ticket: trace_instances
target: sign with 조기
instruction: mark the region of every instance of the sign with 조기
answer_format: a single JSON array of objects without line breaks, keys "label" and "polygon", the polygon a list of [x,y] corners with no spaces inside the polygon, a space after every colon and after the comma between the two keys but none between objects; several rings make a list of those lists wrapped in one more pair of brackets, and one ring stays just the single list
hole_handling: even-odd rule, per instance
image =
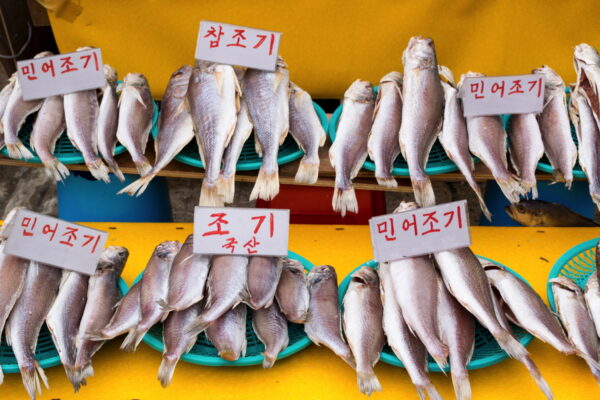
[{"label": "sign with \uc870\uae30", "polygon": [[256,69],[274,71],[276,66],[281,33],[209,21],[201,21],[197,42],[195,59],[233,65],[243,66]]},{"label": "sign with \uc870\uae30", "polygon": [[528,75],[496,76],[490,77],[470,77],[465,79],[461,87],[460,95],[463,105],[464,116],[469,117],[489,115],[512,114],[538,113],[542,111],[544,103],[544,76],[539,74],[530,74]]},{"label": "sign with \uc870\uae30", "polygon": [[375,260],[379,262],[388,262],[408,257],[421,255],[470,246],[471,242],[466,200],[448,203],[425,208],[419,208],[412,210],[374,217],[369,220],[371,238]]},{"label": "sign with \uc870\uae30", "polygon": [[87,49],[71,53],[31,59],[17,62],[17,70],[18,78],[24,100],[30,100],[104,87],[106,82],[103,70],[102,58],[100,48]]},{"label": "sign with \uc870\uae30", "polygon": [[5,246],[4,251],[8,254],[20,257],[61,268],[71,270],[85,274],[92,275],[95,271],[106,242],[108,234],[104,232],[24,209],[20,209],[13,219]]},{"label": "sign with \uc870\uae30", "polygon": [[289,210],[273,209],[241,208],[226,208],[196,207],[194,215],[194,233],[193,252],[200,254],[250,255],[281,256],[288,256]]}]

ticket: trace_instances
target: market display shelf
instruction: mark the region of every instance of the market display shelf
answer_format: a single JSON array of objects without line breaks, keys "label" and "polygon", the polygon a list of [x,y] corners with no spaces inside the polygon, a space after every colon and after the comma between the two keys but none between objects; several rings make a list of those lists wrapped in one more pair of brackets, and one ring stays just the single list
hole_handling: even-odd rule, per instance
[{"label": "market display shelf", "polygon": [[[502,350],[489,331],[476,322],[475,343],[473,356],[467,367],[470,370],[484,368],[498,363],[508,358],[508,354]],[[340,304],[343,304],[343,298],[347,290],[351,280],[351,275],[363,266],[374,268],[378,268],[378,262],[371,260],[357,267],[349,274],[345,278],[340,285],[339,290],[339,298]],[[381,354],[381,360],[386,363],[404,368],[403,364],[396,356],[390,347],[386,344]],[[519,327],[512,325],[513,331],[519,341],[523,346],[527,346],[533,339],[533,336]],[[436,372],[450,372],[449,366],[442,370],[429,355],[428,357],[428,370]],[[477,256],[504,267],[514,275],[529,285],[525,279],[513,270],[495,261],[485,257]]]},{"label": "market display shelf", "polygon": [[[52,367],[61,364],[60,358],[50,333],[45,323],[44,322],[38,338],[38,343],[35,352],[35,356],[42,368]],[[19,367],[12,348],[6,342],[3,335],[0,345],[0,365],[4,373],[19,373]],[[119,279],[119,289],[122,295],[128,291],[128,287],[123,279]]]},{"label": "market display shelf", "polygon": [[[204,333],[200,334],[195,344],[190,351],[182,356],[181,360],[194,364],[209,366],[249,366],[262,364],[264,358],[262,355],[265,349],[263,343],[259,340],[252,327],[252,313],[250,308],[248,308],[246,324],[246,331],[247,341],[246,354],[235,361],[228,361],[219,357],[217,350],[208,339]],[[292,355],[307,347],[311,342],[305,332],[302,324],[297,324],[288,322],[289,345],[278,355],[278,360]],[[157,324],[144,336],[143,341],[152,348],[160,352],[164,351],[162,332],[162,324]],[[305,271],[310,271],[314,265],[309,261],[296,253],[289,251],[287,257],[297,260],[303,264]],[[135,280],[133,284],[137,283],[143,276],[143,270]]]},{"label": "market display shelf", "polygon": [[[84,159],[82,153],[74,147],[69,138],[66,129],[57,140],[55,148],[54,155],[64,164],[80,164],[84,163]],[[18,136],[27,149],[34,155],[34,158],[27,160],[27,162],[41,164],[41,161],[33,149],[31,143],[31,136],[37,113],[29,115],[20,130]],[[152,122],[151,134],[154,136],[157,128],[158,116],[158,108],[155,101]],[[114,151],[115,156],[125,153],[127,149],[122,145],[118,143]],[[5,146],[0,152],[3,156],[8,157],[8,151]]]},{"label": "market display shelf", "polygon": [[549,303],[553,311],[556,311],[552,286],[550,280],[559,276],[564,276],[574,281],[579,287],[584,288],[590,276],[596,272],[596,249],[599,239],[591,239],[580,244],[570,249],[561,256],[556,262],[550,272],[547,284],[547,294]]},{"label": "market display shelf", "polygon": [[[247,171],[260,169],[262,162],[262,157],[258,155],[255,149],[255,137],[253,132],[245,142],[236,166],[237,171]],[[280,147],[278,153],[278,164],[281,165],[297,160],[302,157],[304,153],[299,147],[291,134],[288,134],[284,142]],[[192,140],[174,159],[188,165],[200,168],[204,167],[199,155],[198,145],[196,140]],[[326,113],[317,103],[313,102],[314,108],[325,131],[328,129],[328,119]],[[155,139],[158,132],[153,132],[153,136]]]}]

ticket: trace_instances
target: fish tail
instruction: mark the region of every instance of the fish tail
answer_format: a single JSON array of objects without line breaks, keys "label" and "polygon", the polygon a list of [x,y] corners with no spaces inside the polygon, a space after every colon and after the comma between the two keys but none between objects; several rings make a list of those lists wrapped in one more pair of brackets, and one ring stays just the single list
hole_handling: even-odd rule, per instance
[{"label": "fish tail", "polygon": [[262,354],[264,358],[263,361],[263,368],[272,368],[277,359],[277,355],[272,355],[265,352],[262,353]]},{"label": "fish tail", "polygon": [[[237,354],[232,348],[228,348],[218,352],[219,357],[225,360],[230,361],[234,361],[238,360],[239,356],[238,352]],[[266,355],[265,357],[265,362],[266,360]],[[263,365],[264,367],[264,363],[263,361]]]},{"label": "fish tail", "polygon": [[171,384],[176,366],[179,360],[179,357],[174,357],[164,354],[159,368],[158,375],[158,379],[160,382],[162,387],[165,388]]},{"label": "fish tail", "polygon": [[71,383],[74,389],[74,392],[77,393],[81,387],[87,384],[86,380],[82,377],[82,373],[81,369],[73,366],[68,366],[66,365],[64,366],[67,377]]},{"label": "fish tail", "polygon": [[378,184],[385,187],[397,187],[397,181],[392,177],[380,177],[376,175],[376,179]]},{"label": "fish tail", "polygon": [[124,182],[125,178],[117,163],[114,159],[110,159],[112,160],[105,160],[107,165],[108,165],[109,170],[116,176],[119,181]]},{"label": "fish tail", "polygon": [[547,399],[552,400],[554,396],[552,391],[548,384],[541,374],[537,366],[530,357],[526,357],[519,361],[521,361],[527,369],[532,377],[535,381],[537,385],[545,395]]},{"label": "fish tail", "polygon": [[519,360],[524,358],[528,356],[528,352],[522,344],[517,340],[506,330],[502,329],[499,333],[493,334],[499,345],[509,356],[515,359]]},{"label": "fish tail", "polygon": [[86,163],[89,171],[95,179],[104,181],[106,183],[110,182],[109,174],[109,170],[100,158],[97,158],[96,160]]},{"label": "fish tail", "polygon": [[262,166],[259,171],[258,176],[250,196],[250,200],[262,199],[268,201],[274,198],[278,194],[279,190],[279,185],[278,168],[273,172],[266,172]]},{"label": "fish tail", "polygon": [[526,194],[526,192],[517,179],[512,176],[506,179],[497,179],[496,181],[506,198],[512,203],[518,203],[520,200],[520,196]]},{"label": "fish tail", "polygon": [[459,373],[451,373],[452,382],[457,400],[472,400],[472,392],[468,374],[466,371]]},{"label": "fish tail", "polygon": [[155,173],[149,173],[149,174],[142,176],[135,181],[119,191],[117,194],[121,194],[126,193],[132,196],[140,196],[146,189],[151,181],[156,175]]},{"label": "fish tail", "polygon": [[137,328],[131,330],[126,337],[121,345],[121,349],[128,352],[135,351],[143,338],[146,332]]},{"label": "fish tail", "polygon": [[22,380],[26,390],[28,393],[31,399],[35,399],[38,393],[41,394],[42,392],[41,381],[46,388],[49,388],[47,378],[43,370],[40,366],[37,360],[33,360],[33,365],[22,367],[20,371],[22,376]]},{"label": "fish tail", "polygon": [[521,185],[525,193],[527,193],[531,192],[532,199],[537,199],[538,195],[537,184],[535,180],[529,181],[521,180]]},{"label": "fish tail", "polygon": [[412,184],[415,198],[415,200],[420,207],[427,207],[435,205],[435,196],[432,185],[431,180],[425,175],[422,179],[411,179]]},{"label": "fish tail", "polygon": [[340,212],[343,218],[347,211],[354,213],[358,213],[358,204],[354,189],[351,185],[349,189],[341,189],[337,187],[334,188],[334,193],[333,197],[332,204],[334,211]]},{"label": "fish tail", "polygon": [[376,391],[381,392],[382,388],[380,383],[373,370],[366,372],[357,372],[357,380],[360,391],[364,394],[370,395]]},{"label": "fish tail", "polygon": [[319,171],[320,160],[316,158],[316,161],[311,160],[306,156],[301,159],[297,172],[295,176],[295,182],[299,183],[312,184],[316,183],[318,179]]},{"label": "fish tail", "polygon": [[219,207],[223,207],[223,199],[219,193],[219,186],[208,182],[207,182],[206,177],[202,182],[199,204],[200,206]]},{"label": "fish tail", "polygon": [[148,160],[144,157],[139,161],[135,162],[136,167],[138,171],[139,175],[143,177],[150,173],[151,169],[152,171],[152,166]]},{"label": "fish tail", "polygon": [[34,157],[30,150],[17,138],[17,142],[13,144],[5,144],[7,150],[10,158],[15,159],[26,159],[24,160],[30,159]]},{"label": "fish tail", "polygon": [[229,177],[221,174],[219,178],[218,187],[219,193],[222,197],[225,203],[232,203],[234,199],[235,189],[235,181],[234,176]]},{"label": "fish tail", "polygon": [[49,176],[53,177],[57,181],[61,181],[68,176],[70,173],[67,167],[54,156],[51,160],[44,162],[44,166]]}]

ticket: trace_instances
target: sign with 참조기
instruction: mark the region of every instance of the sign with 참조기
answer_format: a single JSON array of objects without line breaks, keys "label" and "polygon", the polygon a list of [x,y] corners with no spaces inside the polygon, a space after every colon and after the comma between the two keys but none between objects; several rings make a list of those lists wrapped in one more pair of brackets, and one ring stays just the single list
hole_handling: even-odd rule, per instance
[{"label": "sign with \ucc38\uc870\uae30", "polygon": [[379,262],[388,262],[408,257],[421,255],[470,246],[471,242],[466,200],[451,202],[425,208],[419,208],[412,210],[374,217],[369,220],[371,238],[375,260]]},{"label": "sign with \ucc38\uc870\uae30", "polygon": [[194,215],[194,236],[193,249],[194,253],[203,254],[242,255],[287,256],[288,252],[289,220],[289,210],[276,209],[196,207]]},{"label": "sign with \ucc38\uc870\uae30", "polygon": [[243,66],[256,69],[271,71],[275,71],[281,36],[280,32],[267,31],[258,29],[209,21],[201,21],[195,55],[195,59],[225,64]]},{"label": "sign with \ucc38\uc870\uae30", "polygon": [[465,79],[461,87],[460,95],[463,105],[464,116],[469,117],[490,115],[511,114],[540,113],[543,109],[545,81],[543,75],[538,74],[480,77],[469,77]]},{"label": "sign with \ucc38\uc870\uae30", "polygon": [[98,261],[104,249],[108,234],[104,232],[24,209],[20,209],[13,218],[8,233],[8,237],[4,249],[5,253],[61,268],[91,275],[95,272]]},{"label": "sign with \ucc38\uc870\uae30", "polygon": [[106,82],[103,68],[101,50],[96,48],[69,53],[31,59],[17,62],[17,73],[24,100],[31,100],[80,91],[100,88],[105,86]]}]

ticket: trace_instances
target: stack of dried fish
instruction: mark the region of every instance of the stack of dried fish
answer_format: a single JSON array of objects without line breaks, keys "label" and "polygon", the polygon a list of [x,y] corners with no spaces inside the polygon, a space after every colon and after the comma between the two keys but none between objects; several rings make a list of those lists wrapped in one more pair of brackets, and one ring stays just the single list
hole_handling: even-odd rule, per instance
[{"label": "stack of dried fish", "polygon": [[189,235],[183,245],[176,241],[163,242],[156,247],[142,277],[130,290],[117,307],[113,318],[88,336],[92,340],[107,340],[128,332],[121,348],[128,351],[135,350],[146,333],[157,323],[163,322],[163,360],[159,369],[158,378],[165,388],[171,383],[175,367],[182,355],[191,350],[199,334],[204,333],[217,349],[219,356],[226,360],[233,361],[246,354],[246,318],[248,310],[246,304],[251,308],[254,332],[265,346],[263,366],[268,369],[274,365],[279,353],[288,346],[288,322],[301,323],[305,322],[309,305],[309,293],[302,265],[297,261],[285,258],[254,256],[209,256],[193,253],[193,235]]},{"label": "stack of dried fish", "polygon": [[[8,343],[12,348],[18,363],[24,385],[31,399],[35,399],[41,391],[41,382],[48,388],[48,381],[34,354],[41,328],[45,321],[68,377],[76,391],[86,383],[86,378],[93,376],[92,357],[104,343],[87,340],[86,335],[104,325],[112,316],[114,308],[120,297],[118,281],[128,256],[127,248],[111,246],[103,251],[95,274],[90,277],[71,271],[64,271],[54,267],[12,256],[3,253],[4,238],[0,242],[0,273],[2,280],[0,287],[0,334],[3,329]],[[0,373],[0,384],[3,378]],[[6,220],[12,217],[13,213]]]}]

